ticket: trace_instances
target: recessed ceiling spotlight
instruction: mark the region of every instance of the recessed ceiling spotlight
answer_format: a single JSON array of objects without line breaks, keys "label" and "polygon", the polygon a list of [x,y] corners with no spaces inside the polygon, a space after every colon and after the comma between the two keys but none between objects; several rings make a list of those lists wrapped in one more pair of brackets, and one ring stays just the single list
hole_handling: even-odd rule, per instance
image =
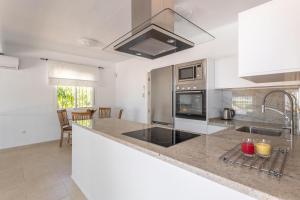
[{"label": "recessed ceiling spotlight", "polygon": [[101,44],[98,40],[90,38],[80,38],[78,41],[79,45],[86,47],[95,47],[100,45]]},{"label": "recessed ceiling spotlight", "polygon": [[167,42],[168,43],[173,44],[171,43],[175,43],[175,40],[173,39],[168,39]]},{"label": "recessed ceiling spotlight", "polygon": [[143,54],[139,53],[136,53],[137,56],[141,56]]}]

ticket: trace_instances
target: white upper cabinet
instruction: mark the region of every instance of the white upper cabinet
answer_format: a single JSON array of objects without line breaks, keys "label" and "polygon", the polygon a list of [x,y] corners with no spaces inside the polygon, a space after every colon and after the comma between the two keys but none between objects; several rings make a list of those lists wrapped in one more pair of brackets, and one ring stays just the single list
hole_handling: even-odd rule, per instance
[{"label": "white upper cabinet", "polygon": [[[288,72],[300,72],[300,0],[274,0],[267,3],[243,12],[239,14],[239,77],[245,77],[263,75],[278,74],[282,73],[283,75],[276,78],[284,78]],[[284,79],[275,80],[276,76],[274,81],[281,81]]]},{"label": "white upper cabinet", "polygon": [[231,56],[223,57],[215,59],[215,89],[222,89],[243,88],[247,88],[252,87],[250,88],[259,87],[265,87],[282,86],[299,85],[300,81],[296,81],[272,82],[256,83],[245,79],[238,76],[238,57],[237,55],[233,55]]}]

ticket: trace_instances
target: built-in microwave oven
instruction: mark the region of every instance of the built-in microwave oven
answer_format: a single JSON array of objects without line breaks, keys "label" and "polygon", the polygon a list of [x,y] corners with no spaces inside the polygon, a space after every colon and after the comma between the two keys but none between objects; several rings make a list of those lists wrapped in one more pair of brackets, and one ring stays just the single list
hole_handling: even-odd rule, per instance
[{"label": "built-in microwave oven", "polygon": [[199,64],[186,66],[178,67],[177,70],[178,70],[177,75],[178,76],[177,79],[179,82],[183,81],[187,81],[202,80],[203,78],[203,67],[201,63],[197,63]]},{"label": "built-in microwave oven", "polygon": [[175,65],[175,71],[174,71],[176,83],[176,91],[181,90],[179,91],[186,90],[206,90],[206,70],[207,66],[206,58],[202,60],[194,61],[192,62]]}]

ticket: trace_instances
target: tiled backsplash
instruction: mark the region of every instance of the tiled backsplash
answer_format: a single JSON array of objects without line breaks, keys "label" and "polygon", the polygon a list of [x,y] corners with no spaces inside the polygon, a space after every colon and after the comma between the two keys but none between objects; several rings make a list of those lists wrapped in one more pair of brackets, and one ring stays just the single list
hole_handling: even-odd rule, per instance
[{"label": "tiled backsplash", "polygon": [[[236,115],[234,118],[239,120],[250,121],[268,122],[273,123],[284,124],[285,122],[284,117],[277,113],[273,111],[268,110],[263,114],[261,106],[262,105],[264,96],[269,92],[276,89],[268,88],[264,88],[262,89],[244,89],[222,90],[222,104],[224,108],[227,107],[232,108],[236,111]],[[288,98],[284,95],[280,93],[274,93],[267,98],[266,104],[267,106],[275,108],[287,113],[289,117],[291,107]],[[299,112],[299,96],[300,88],[292,88],[288,89],[286,88],[282,89],[294,96],[296,100],[296,104],[295,108],[298,116]]]}]

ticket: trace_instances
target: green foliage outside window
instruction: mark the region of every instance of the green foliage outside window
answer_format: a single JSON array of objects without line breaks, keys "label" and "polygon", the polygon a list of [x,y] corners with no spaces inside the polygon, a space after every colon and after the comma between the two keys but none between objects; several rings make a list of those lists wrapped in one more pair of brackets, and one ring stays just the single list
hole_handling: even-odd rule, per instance
[{"label": "green foliage outside window", "polygon": [[73,87],[67,86],[57,86],[57,99],[58,107],[61,108],[74,108],[75,106],[75,100],[74,96]]},{"label": "green foliage outside window", "polygon": [[92,100],[93,88],[89,87],[78,87],[76,88],[77,100],[77,108],[84,107],[91,107],[92,105]]},{"label": "green foliage outside window", "polygon": [[93,105],[93,88],[91,87],[84,87],[64,86],[57,86],[57,102],[58,108],[64,108],[62,109],[69,108],[75,108],[88,107],[92,107]]}]

